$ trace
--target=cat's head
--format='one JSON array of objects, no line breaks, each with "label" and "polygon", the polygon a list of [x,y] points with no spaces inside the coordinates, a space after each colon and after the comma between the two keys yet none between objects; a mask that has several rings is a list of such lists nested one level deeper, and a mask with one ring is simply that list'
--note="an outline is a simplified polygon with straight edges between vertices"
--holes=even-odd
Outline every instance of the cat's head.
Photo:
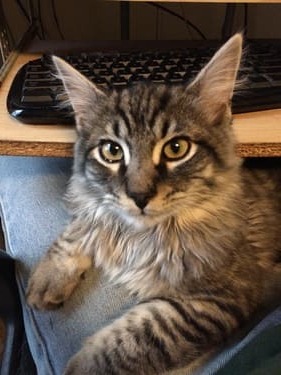
[{"label": "cat's head", "polygon": [[150,84],[137,84],[119,91],[104,91],[96,86],[61,59],[54,57],[54,62],[65,87],[75,114],[78,137],[75,154],[75,163],[73,183],[78,182],[90,210],[92,200],[93,206],[113,211],[130,221],[151,224],[158,222],[170,215],[176,215],[182,209],[195,209],[220,191],[223,193],[227,181],[230,177],[229,171],[235,170],[237,163],[231,127],[231,112],[230,105],[241,56],[242,37],[238,33],[224,45],[191,83],[173,86]]}]

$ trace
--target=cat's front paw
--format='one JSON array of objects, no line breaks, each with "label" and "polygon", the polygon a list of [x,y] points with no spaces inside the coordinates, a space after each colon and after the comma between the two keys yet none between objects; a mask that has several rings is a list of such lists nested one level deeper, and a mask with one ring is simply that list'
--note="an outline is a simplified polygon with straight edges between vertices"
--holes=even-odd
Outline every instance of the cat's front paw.
[{"label": "cat's front paw", "polygon": [[61,306],[65,300],[66,301],[80,280],[81,272],[71,272],[75,267],[66,263],[65,265],[59,263],[50,257],[45,257],[36,267],[28,283],[27,294],[27,301],[30,306],[37,309],[55,309]]},{"label": "cat's front paw", "polygon": [[67,365],[64,375],[104,375],[109,374],[105,368],[101,367],[103,365],[98,362],[94,354],[91,349],[86,346],[79,351],[76,355],[71,358]]}]

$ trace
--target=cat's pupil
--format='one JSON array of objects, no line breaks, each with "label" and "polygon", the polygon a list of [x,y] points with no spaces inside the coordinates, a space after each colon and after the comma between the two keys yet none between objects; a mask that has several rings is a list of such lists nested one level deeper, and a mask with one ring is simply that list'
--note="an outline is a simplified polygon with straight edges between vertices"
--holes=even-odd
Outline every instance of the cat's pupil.
[{"label": "cat's pupil", "polygon": [[170,146],[173,153],[176,154],[180,151],[181,146],[180,146],[179,142],[176,141],[172,143],[171,146]]},{"label": "cat's pupil", "polygon": [[120,147],[114,144],[109,144],[108,147],[108,151],[114,156],[118,155],[119,151],[120,151]]}]

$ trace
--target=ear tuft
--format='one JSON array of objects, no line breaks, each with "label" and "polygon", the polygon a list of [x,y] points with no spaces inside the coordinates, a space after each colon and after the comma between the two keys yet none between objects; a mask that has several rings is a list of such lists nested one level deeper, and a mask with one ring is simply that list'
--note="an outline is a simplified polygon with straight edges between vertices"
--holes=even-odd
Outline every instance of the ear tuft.
[{"label": "ear tuft", "polygon": [[100,98],[105,97],[105,93],[99,89],[89,80],[79,72],[61,58],[52,55],[52,60],[57,71],[57,77],[62,80],[65,90],[69,98],[69,101],[72,106],[74,110],[75,115],[78,129],[80,125],[79,119],[85,117],[85,115],[89,110],[89,108],[94,108],[95,104]]},{"label": "ear tuft", "polygon": [[213,121],[217,121],[229,106],[233,95],[237,74],[240,63],[242,52],[242,34],[236,34],[226,42],[217,52],[206,66],[201,71],[190,86],[194,87],[198,93],[198,100],[202,106],[206,111]]}]

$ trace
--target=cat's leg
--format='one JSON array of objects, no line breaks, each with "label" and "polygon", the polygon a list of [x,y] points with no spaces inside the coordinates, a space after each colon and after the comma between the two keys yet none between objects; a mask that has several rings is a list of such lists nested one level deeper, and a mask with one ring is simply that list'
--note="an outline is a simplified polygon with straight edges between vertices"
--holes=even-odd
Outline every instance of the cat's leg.
[{"label": "cat's leg", "polygon": [[27,302],[33,307],[39,309],[52,309],[60,306],[70,295],[79,282],[83,274],[92,264],[92,257],[85,253],[85,244],[87,237],[87,231],[78,220],[73,220],[49,249],[45,255],[35,268],[29,280],[27,291]]},{"label": "cat's leg", "polygon": [[64,375],[101,375],[112,374],[116,375],[135,374],[141,375],[162,374],[166,371],[189,365],[210,353],[229,336],[240,324],[244,317],[243,307],[228,301],[212,300],[208,298],[204,300],[192,299],[187,302],[181,300],[162,298],[158,298],[138,305],[130,310],[120,318],[107,327],[101,330],[87,340],[83,348],[69,362]]}]

